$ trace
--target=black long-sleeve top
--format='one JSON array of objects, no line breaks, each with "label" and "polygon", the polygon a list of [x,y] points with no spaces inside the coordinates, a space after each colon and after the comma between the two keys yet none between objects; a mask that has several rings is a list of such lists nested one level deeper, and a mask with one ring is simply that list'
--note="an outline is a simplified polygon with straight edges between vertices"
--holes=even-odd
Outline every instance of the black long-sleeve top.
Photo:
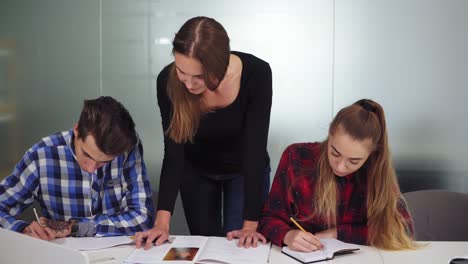
[{"label": "black long-sleeve top", "polygon": [[[263,177],[270,160],[267,151],[267,144],[272,96],[272,73],[269,64],[253,55],[239,52],[231,52],[239,57],[242,62],[241,80],[239,93],[233,103],[224,108],[204,114],[201,119],[198,130],[192,143],[177,144],[165,134],[164,139],[165,148],[159,188],[158,210],[173,211],[175,201],[183,176],[184,162],[188,161],[193,166],[209,173],[218,174],[240,173],[244,178],[244,219],[248,220],[257,221],[260,214],[262,199]],[[167,94],[167,83],[172,63],[161,71],[157,79],[157,95],[162,121],[163,131],[167,130],[171,121],[172,104]]]}]

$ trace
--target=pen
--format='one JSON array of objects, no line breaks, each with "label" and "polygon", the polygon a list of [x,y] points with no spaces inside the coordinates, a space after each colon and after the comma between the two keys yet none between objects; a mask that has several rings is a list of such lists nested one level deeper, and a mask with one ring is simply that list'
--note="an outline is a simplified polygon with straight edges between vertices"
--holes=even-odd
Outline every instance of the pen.
[{"label": "pen", "polygon": [[42,227],[42,224],[40,220],[35,207],[33,207],[33,211],[35,215],[37,221]]},{"label": "pen", "polygon": [[293,217],[290,217],[290,220],[302,231],[307,232]]}]

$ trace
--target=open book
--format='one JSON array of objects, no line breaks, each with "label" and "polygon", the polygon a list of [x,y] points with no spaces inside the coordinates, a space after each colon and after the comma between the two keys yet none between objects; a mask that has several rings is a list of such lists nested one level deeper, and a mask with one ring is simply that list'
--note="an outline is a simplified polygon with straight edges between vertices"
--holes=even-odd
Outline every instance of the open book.
[{"label": "open book", "polygon": [[311,252],[308,253],[295,251],[290,249],[287,247],[282,247],[282,253],[283,253],[303,263],[309,263],[327,260],[332,259],[335,255],[339,254],[348,253],[359,249],[359,247],[353,244],[346,243],[336,239],[326,238],[319,241],[324,245],[324,249]]},{"label": "open book", "polygon": [[188,236],[174,236],[173,243],[165,243],[159,246],[153,246],[150,250],[136,249],[126,258],[125,263],[205,263],[261,263],[263,264],[267,262],[270,249],[270,243],[266,244],[258,243],[257,248],[241,248],[237,247],[238,240],[228,240],[224,237]]}]

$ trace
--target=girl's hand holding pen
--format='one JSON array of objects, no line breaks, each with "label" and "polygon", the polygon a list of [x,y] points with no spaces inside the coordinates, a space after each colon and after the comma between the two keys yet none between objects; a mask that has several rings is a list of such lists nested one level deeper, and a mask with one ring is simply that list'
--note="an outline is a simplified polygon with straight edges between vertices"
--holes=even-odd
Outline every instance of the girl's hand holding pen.
[{"label": "girl's hand holding pen", "polygon": [[297,222],[292,216],[291,221],[301,230],[294,229],[287,232],[282,242],[287,245],[291,249],[296,251],[309,252],[315,251],[324,248],[320,241],[318,237],[308,232],[301,226]]}]

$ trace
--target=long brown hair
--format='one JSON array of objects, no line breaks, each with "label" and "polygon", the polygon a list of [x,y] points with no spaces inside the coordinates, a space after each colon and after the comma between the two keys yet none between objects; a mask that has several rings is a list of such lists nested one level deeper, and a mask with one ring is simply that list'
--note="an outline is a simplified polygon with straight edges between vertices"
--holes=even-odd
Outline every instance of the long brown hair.
[{"label": "long brown hair", "polygon": [[[208,89],[215,90],[224,77],[229,64],[230,53],[229,38],[226,31],[221,24],[212,18],[204,17],[194,17],[185,22],[184,24],[175,35],[173,42],[173,51],[197,60],[201,63],[203,70],[203,75],[204,81]],[[173,106],[172,119],[169,127],[166,132],[172,140],[178,143],[184,143],[188,141],[192,141],[197,130],[202,114],[202,110],[200,96],[191,94],[177,76],[175,62],[170,71],[167,87],[168,94]]]},{"label": "long brown hair", "polygon": [[[373,246],[390,250],[416,248],[414,241],[408,233],[408,224],[400,213],[398,209],[404,201],[400,191],[388,144],[387,130],[383,108],[376,102],[366,99],[362,99],[347,107],[340,110],[332,122],[329,129],[329,135],[333,135],[339,127],[356,140],[363,141],[370,138],[373,144],[373,149],[366,162],[360,169],[367,177],[367,209],[368,243]],[[317,214],[327,218],[329,226],[334,226],[336,222],[337,188],[334,175],[329,162],[327,151],[328,139],[322,145],[321,156],[319,162],[319,175],[316,186],[316,194],[314,198],[314,205]]]}]

